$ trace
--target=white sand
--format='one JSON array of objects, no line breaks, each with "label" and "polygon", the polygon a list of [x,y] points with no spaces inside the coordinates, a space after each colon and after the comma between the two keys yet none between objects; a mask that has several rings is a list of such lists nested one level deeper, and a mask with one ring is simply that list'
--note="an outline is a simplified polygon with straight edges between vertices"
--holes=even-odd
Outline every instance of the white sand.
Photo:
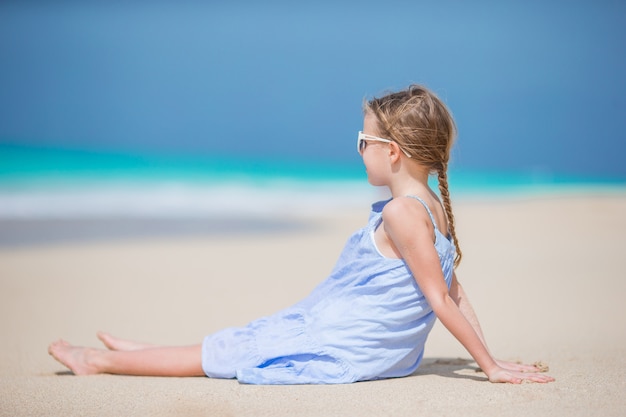
[{"label": "white sand", "polygon": [[229,380],[104,376],[74,377],[47,354],[47,344],[61,336],[75,344],[96,345],[95,331],[103,329],[119,336],[166,344],[198,344],[204,335],[227,326],[239,325],[297,302],[328,274],[349,234],[366,222],[367,212],[336,214],[331,217],[308,219],[316,226],[308,230],[286,231],[271,235],[103,242],[0,250],[0,416],[58,415],[139,416],[183,415],[240,416],[524,416],[626,416],[626,301],[626,276],[622,268],[626,223],[626,194],[598,195],[588,194],[459,202],[455,209],[464,259],[458,274],[476,309],[492,350],[502,359],[548,362],[555,384],[498,385],[488,383],[462,348],[438,323],[427,345],[425,362],[415,375],[398,379],[337,386],[248,386]]}]

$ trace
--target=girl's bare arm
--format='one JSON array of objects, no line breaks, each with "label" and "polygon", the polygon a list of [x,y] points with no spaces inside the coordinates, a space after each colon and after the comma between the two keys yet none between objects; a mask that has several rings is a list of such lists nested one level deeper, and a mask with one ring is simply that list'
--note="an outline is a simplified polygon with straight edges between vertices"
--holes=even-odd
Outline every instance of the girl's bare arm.
[{"label": "girl's bare arm", "polygon": [[[473,328],[485,347],[490,353],[493,358],[493,355],[489,349],[477,316],[461,284],[459,283],[455,273],[454,272],[449,294],[450,296],[456,304],[463,315]],[[535,366],[499,360],[495,359],[497,364],[502,367],[513,371],[530,372],[538,372],[543,371]]]},{"label": "girl's bare arm", "polygon": [[467,350],[492,382],[503,382],[520,383],[525,379],[537,382],[548,382],[554,379],[548,376],[535,373],[524,373],[507,369],[499,365],[487,349],[483,338],[475,329],[456,302],[451,296],[444,280],[438,255],[432,241],[434,235],[432,223],[426,212],[418,210],[408,202],[400,200],[393,204],[395,200],[386,206],[383,212],[383,221],[384,229],[395,249],[407,263],[413,274],[420,288],[439,320]]}]

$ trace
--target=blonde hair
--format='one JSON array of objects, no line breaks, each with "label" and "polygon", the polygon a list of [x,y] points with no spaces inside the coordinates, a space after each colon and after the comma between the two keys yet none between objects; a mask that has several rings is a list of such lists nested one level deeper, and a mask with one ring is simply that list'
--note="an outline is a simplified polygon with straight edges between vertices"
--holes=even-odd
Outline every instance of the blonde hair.
[{"label": "blonde hair", "polygon": [[377,119],[380,136],[393,140],[410,155],[411,159],[428,168],[431,174],[437,173],[440,194],[448,222],[449,230],[456,248],[455,267],[459,264],[462,256],[455,230],[455,223],[448,186],[447,171],[451,148],[456,137],[456,126],[450,112],[442,101],[433,93],[423,86],[417,85],[412,85],[404,90],[388,94],[379,98],[374,98],[365,103],[364,108],[366,112],[371,112]]}]

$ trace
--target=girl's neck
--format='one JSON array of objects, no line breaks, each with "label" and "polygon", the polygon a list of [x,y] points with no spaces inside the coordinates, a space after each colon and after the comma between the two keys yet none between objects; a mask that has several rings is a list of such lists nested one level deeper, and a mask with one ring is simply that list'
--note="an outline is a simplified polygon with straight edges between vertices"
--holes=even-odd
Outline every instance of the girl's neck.
[{"label": "girl's neck", "polygon": [[391,192],[393,198],[409,195],[419,195],[423,193],[428,193],[432,192],[428,184],[429,173],[427,169],[415,169],[405,172],[400,171],[393,176],[389,185],[388,186]]},{"label": "girl's neck", "polygon": [[409,195],[419,195],[426,192],[430,192],[430,188],[428,185],[428,174],[417,176],[409,176],[397,177],[389,185],[389,189],[393,198]]}]

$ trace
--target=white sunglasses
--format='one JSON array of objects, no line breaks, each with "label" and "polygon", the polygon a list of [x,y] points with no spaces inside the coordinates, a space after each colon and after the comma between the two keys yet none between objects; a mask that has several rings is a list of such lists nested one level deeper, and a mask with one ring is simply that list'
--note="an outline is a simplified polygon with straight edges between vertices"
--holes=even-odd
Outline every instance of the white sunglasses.
[{"label": "white sunglasses", "polygon": [[[360,130],[358,134],[357,145],[357,150],[361,155],[365,149],[367,145],[367,141],[376,141],[386,143],[391,143],[395,141],[387,139],[380,138],[378,137],[365,134]],[[412,156],[405,150],[400,147],[403,153],[409,158]]]}]

